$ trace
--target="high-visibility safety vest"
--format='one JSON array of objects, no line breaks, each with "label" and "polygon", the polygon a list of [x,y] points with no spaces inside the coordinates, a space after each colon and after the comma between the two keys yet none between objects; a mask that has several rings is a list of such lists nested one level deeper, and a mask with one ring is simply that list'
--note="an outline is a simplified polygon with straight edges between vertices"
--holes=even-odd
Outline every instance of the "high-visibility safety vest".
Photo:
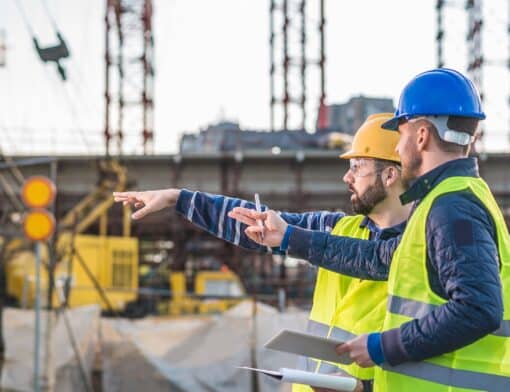
[{"label": "high-visibility safety vest", "polygon": [[439,184],[421,201],[408,222],[400,243],[393,256],[389,274],[388,287],[388,311],[384,323],[384,330],[395,328],[408,321],[422,317],[448,302],[432,291],[429,285],[426,263],[427,255],[426,220],[434,201],[443,194],[462,191],[471,191],[487,209],[496,227],[504,310],[503,321],[499,329],[469,345],[452,352],[418,362],[409,362],[394,366],[384,365],[376,368],[374,383],[374,391],[451,392],[460,391],[510,391],[510,238],[503,216],[486,183],[481,178],[465,177],[452,177],[446,179]]},{"label": "high-visibility safety vest", "polygon": [[[314,292],[312,309],[309,317],[308,332],[319,336],[333,338],[339,340],[350,340],[358,335],[381,330],[386,310],[387,282],[362,280],[319,268]],[[342,373],[366,380],[374,379],[374,368],[362,368],[354,364],[346,365],[317,360],[311,358],[301,357],[298,369],[325,374]],[[330,234],[363,239],[369,239],[370,231],[367,227],[359,227],[365,217],[361,215],[341,217]],[[308,392],[313,391],[309,386],[294,384],[292,392]]]}]

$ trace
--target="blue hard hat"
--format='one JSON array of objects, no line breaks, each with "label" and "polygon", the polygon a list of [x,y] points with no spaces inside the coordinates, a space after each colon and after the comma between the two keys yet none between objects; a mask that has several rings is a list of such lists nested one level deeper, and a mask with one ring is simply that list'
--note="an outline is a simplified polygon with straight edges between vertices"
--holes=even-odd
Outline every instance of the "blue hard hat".
[{"label": "blue hard hat", "polygon": [[481,120],[485,119],[485,114],[482,109],[481,99],[477,90],[473,83],[465,76],[459,72],[452,69],[440,68],[424,72],[418,75],[408,83],[401,93],[398,106],[393,118],[382,124],[383,129],[397,130],[399,121],[404,118],[426,115],[445,116],[456,116],[474,118]]}]

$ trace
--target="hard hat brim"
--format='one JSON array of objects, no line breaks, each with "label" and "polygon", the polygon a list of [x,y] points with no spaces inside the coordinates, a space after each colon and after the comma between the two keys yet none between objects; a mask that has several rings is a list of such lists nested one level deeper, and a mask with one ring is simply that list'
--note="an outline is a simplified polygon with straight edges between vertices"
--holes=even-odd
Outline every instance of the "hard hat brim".
[{"label": "hard hat brim", "polygon": [[348,151],[344,153],[339,155],[338,157],[342,159],[347,159],[356,158],[360,156],[356,154],[355,153],[355,152],[351,150]]},{"label": "hard hat brim", "polygon": [[400,116],[395,116],[397,117],[394,117],[381,124],[381,126],[382,128],[387,130],[398,131],[398,127],[400,118]]},{"label": "hard hat brim", "polygon": [[339,158],[344,159],[366,158],[378,160],[383,160],[395,162],[395,163],[400,164],[400,160],[395,158],[394,156],[386,156],[371,154],[361,154],[351,150],[339,155]]}]

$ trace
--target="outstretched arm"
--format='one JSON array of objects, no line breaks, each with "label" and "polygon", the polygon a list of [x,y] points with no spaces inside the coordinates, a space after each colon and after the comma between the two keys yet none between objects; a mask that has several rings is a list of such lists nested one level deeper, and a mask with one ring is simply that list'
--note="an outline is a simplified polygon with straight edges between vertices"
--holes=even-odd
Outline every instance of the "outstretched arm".
[{"label": "outstretched arm", "polygon": [[[194,192],[184,189],[171,188],[171,189],[137,192],[128,192],[114,193],[115,201],[134,206],[138,210],[132,215],[133,219],[141,219],[147,215],[168,207],[175,207],[177,212],[198,227],[219,238],[246,249],[267,251],[266,246],[262,246],[250,240],[244,233],[245,225],[255,224],[253,218],[246,222],[233,220],[226,214],[232,209],[236,207],[249,211],[255,210],[255,204],[250,201],[220,195],[216,195],[202,192]],[[293,213],[284,212],[280,213],[286,221],[300,227],[325,231],[329,231],[344,214],[340,212],[335,213],[321,211],[319,212]],[[266,211],[268,206],[262,205],[262,211]]]},{"label": "outstretched arm", "polygon": [[[246,235],[255,242],[272,247],[277,247],[295,257],[307,260],[313,264],[329,270],[364,279],[377,280],[386,280],[388,275],[389,267],[393,254],[400,240],[400,236],[387,240],[371,241],[331,235],[329,233],[303,229],[288,224],[274,211],[269,211],[262,213],[235,208],[228,214],[232,218],[247,222],[251,220],[260,219],[264,221],[264,227],[260,227],[254,224],[249,225],[246,230]],[[264,233],[264,241],[260,240],[259,233]]]}]

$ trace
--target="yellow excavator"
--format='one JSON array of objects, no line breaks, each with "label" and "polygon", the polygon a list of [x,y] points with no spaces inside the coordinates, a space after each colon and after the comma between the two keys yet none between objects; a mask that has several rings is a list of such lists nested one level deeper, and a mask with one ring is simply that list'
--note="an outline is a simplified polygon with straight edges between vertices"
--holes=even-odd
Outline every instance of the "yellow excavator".
[{"label": "yellow excavator", "polygon": [[[108,211],[113,204],[112,192],[125,190],[127,181],[126,169],[114,160],[99,162],[100,181],[96,188],[67,213],[59,222],[55,245],[56,254],[55,285],[63,287],[68,294],[67,304],[71,307],[99,302],[104,310],[121,311],[127,303],[136,299],[138,284],[138,239],[129,236],[130,230],[129,209],[124,209],[123,236],[107,236]],[[35,295],[35,286],[34,279],[35,271],[34,254],[31,246],[24,239],[14,239],[5,248],[7,294],[15,299],[23,307],[33,306]],[[94,223],[99,223],[99,235],[83,234]],[[43,247],[41,258],[43,263],[49,264],[49,247]],[[48,289],[48,269],[44,268],[42,278],[43,289]],[[52,304],[59,303],[56,291]]]},{"label": "yellow excavator", "polygon": [[[55,242],[56,264],[54,275],[56,289],[52,299],[52,307],[60,303],[59,291],[65,294],[65,299],[70,307],[91,304],[100,304],[103,310],[112,313],[122,313],[129,309],[129,314],[143,316],[145,311],[136,307],[144,305],[139,296],[139,246],[137,238],[130,237],[130,207],[123,207],[122,236],[112,236],[107,234],[108,220],[108,212],[113,204],[112,192],[127,190],[127,169],[114,160],[99,162],[100,179],[96,188],[67,213],[59,222]],[[194,274],[192,291],[188,292],[185,271],[172,271],[168,272],[169,299],[161,302],[158,310],[171,315],[219,312],[223,311],[235,304],[246,294],[237,275],[227,269],[220,271],[198,271]],[[6,265],[6,293],[22,307],[32,307],[35,300],[35,259],[32,245],[26,239],[16,238],[4,246],[4,258]],[[48,289],[48,269],[44,267],[41,279],[43,291]],[[42,248],[41,260],[48,266],[50,249],[46,246]],[[83,234],[94,224],[98,224],[98,235]],[[47,299],[48,295],[43,295],[43,299]]]}]

